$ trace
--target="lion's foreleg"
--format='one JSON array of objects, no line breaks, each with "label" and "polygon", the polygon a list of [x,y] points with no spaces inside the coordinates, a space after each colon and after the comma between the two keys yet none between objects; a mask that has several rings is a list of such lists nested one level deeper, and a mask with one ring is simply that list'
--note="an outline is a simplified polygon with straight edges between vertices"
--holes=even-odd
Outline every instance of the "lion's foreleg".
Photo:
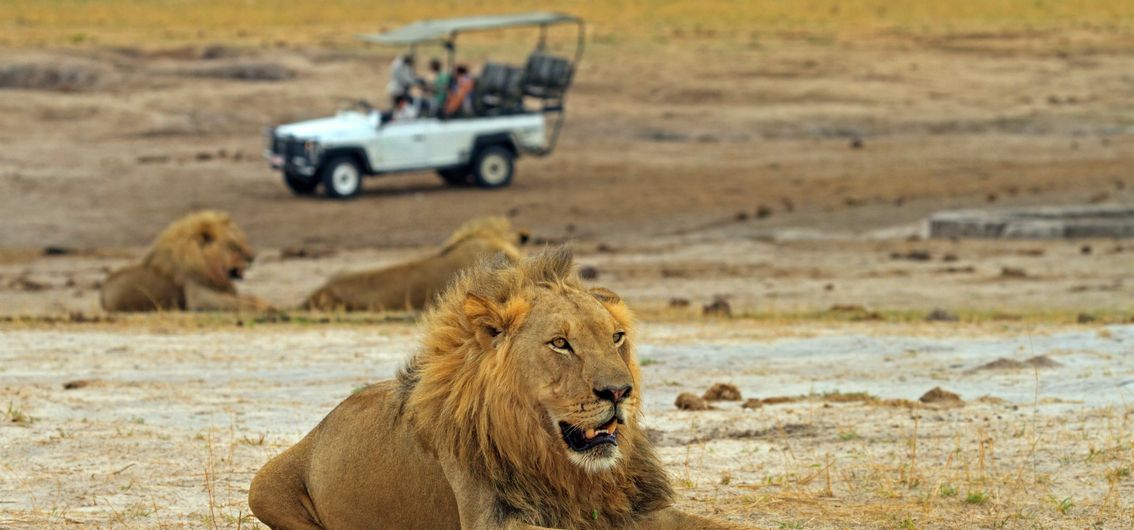
[{"label": "lion's foreleg", "polygon": [[451,487],[456,499],[462,530],[484,530],[495,529],[518,530],[552,530],[547,528],[527,524],[514,519],[501,520],[496,510],[496,495],[491,486],[471,474],[455,459],[450,456],[441,456],[440,461],[445,476]]},{"label": "lion's foreleg", "polygon": [[185,283],[185,297],[187,310],[209,310],[236,311],[242,310],[255,311],[264,311],[272,308],[267,302],[253,296],[217,291],[191,280]]},{"label": "lion's foreleg", "polygon": [[643,529],[658,530],[678,530],[687,529],[692,530],[696,529],[703,530],[731,530],[745,528],[738,525],[716,521],[711,519],[683,512],[671,507],[650,514],[643,518],[639,527]]}]

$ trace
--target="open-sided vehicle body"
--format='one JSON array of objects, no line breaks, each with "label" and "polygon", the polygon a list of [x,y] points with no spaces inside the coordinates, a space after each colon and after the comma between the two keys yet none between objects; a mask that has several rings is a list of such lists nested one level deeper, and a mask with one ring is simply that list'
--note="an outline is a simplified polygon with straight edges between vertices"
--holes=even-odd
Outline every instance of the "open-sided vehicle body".
[{"label": "open-sided vehicle body", "polygon": [[[434,169],[449,184],[473,183],[488,188],[507,186],[513,178],[515,159],[525,155],[547,156],[552,152],[565,117],[565,96],[582,50],[583,24],[579,18],[556,13],[528,13],[487,17],[470,17],[420,22],[382,34],[361,36],[364,40],[388,44],[410,45],[413,50],[421,43],[442,42],[449,51],[449,61],[452,65],[455,37],[461,32],[535,25],[541,27],[539,43],[522,66],[488,62],[480,72],[473,95],[474,112],[470,116],[448,117],[433,115],[404,120],[389,120],[384,113],[368,108],[340,111],[336,116],[278,126],[269,130],[267,156],[273,169],[281,170],[285,182],[296,194],[311,194],[321,185],[328,197],[348,198],[358,194],[363,176]],[[573,60],[555,56],[545,52],[546,28],[553,24],[576,23],[580,37]]]}]

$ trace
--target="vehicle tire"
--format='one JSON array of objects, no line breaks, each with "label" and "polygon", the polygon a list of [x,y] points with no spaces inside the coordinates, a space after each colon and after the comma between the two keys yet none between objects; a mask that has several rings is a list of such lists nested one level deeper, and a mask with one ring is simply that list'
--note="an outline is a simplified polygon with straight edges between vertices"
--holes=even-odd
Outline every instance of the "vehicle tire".
[{"label": "vehicle tire", "polygon": [[497,188],[509,185],[512,179],[514,171],[514,155],[512,151],[500,145],[493,145],[480,150],[474,160],[472,167],[474,180],[477,185],[484,188]]},{"label": "vehicle tire", "polygon": [[324,191],[327,197],[338,199],[349,199],[355,197],[359,192],[362,186],[363,173],[356,159],[350,156],[335,156],[322,165],[319,172],[319,180],[323,183]]},{"label": "vehicle tire", "polygon": [[297,195],[309,195],[313,193],[319,183],[319,179],[315,176],[306,176],[285,170],[283,173],[283,179],[285,183],[292,192]]},{"label": "vehicle tire", "polygon": [[447,184],[455,186],[468,184],[469,180],[469,171],[467,167],[460,167],[456,168],[439,169],[437,173]]}]

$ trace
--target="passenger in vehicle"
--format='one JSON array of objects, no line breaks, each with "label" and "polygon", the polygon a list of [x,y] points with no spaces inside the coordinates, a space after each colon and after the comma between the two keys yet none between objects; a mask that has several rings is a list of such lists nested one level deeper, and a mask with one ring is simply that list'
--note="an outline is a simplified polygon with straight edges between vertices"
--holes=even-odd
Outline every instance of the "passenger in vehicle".
[{"label": "passenger in vehicle", "polygon": [[432,58],[429,64],[429,69],[433,73],[434,77],[431,85],[425,88],[430,97],[429,102],[430,113],[433,115],[440,115],[444,107],[445,101],[449,92],[452,78],[449,72],[444,71],[440,60],[436,58]]},{"label": "passenger in vehicle", "polygon": [[458,65],[455,70],[454,80],[452,86],[445,103],[445,117],[473,116],[472,98],[475,82],[465,65]]},{"label": "passenger in vehicle", "polygon": [[418,106],[410,96],[404,95],[399,95],[395,97],[393,113],[392,111],[391,121],[406,121],[416,119],[419,114]]},{"label": "passenger in vehicle", "polygon": [[414,69],[414,57],[411,55],[404,55],[396,58],[391,64],[391,79],[387,86],[387,91],[396,107],[396,98],[401,95],[408,96],[412,87],[416,81],[416,75]]}]

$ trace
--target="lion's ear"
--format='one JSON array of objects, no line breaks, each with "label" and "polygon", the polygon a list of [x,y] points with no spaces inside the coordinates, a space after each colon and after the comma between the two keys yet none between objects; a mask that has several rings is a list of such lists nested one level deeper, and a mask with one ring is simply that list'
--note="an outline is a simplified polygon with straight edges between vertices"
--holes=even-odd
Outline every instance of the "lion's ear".
[{"label": "lion's ear", "polygon": [[471,292],[467,294],[462,307],[468,320],[476,329],[477,333],[483,332],[491,337],[495,337],[503,331],[500,313],[500,307],[496,304]]},{"label": "lion's ear", "polygon": [[621,297],[617,294],[605,288],[599,287],[590,288],[590,293],[597,299],[604,304],[615,304],[622,301]]},{"label": "lion's ear", "polygon": [[501,305],[471,292],[466,294],[463,309],[478,338],[482,338],[489,341],[499,335],[516,329],[530,310],[530,304],[519,297],[511,299]]}]

